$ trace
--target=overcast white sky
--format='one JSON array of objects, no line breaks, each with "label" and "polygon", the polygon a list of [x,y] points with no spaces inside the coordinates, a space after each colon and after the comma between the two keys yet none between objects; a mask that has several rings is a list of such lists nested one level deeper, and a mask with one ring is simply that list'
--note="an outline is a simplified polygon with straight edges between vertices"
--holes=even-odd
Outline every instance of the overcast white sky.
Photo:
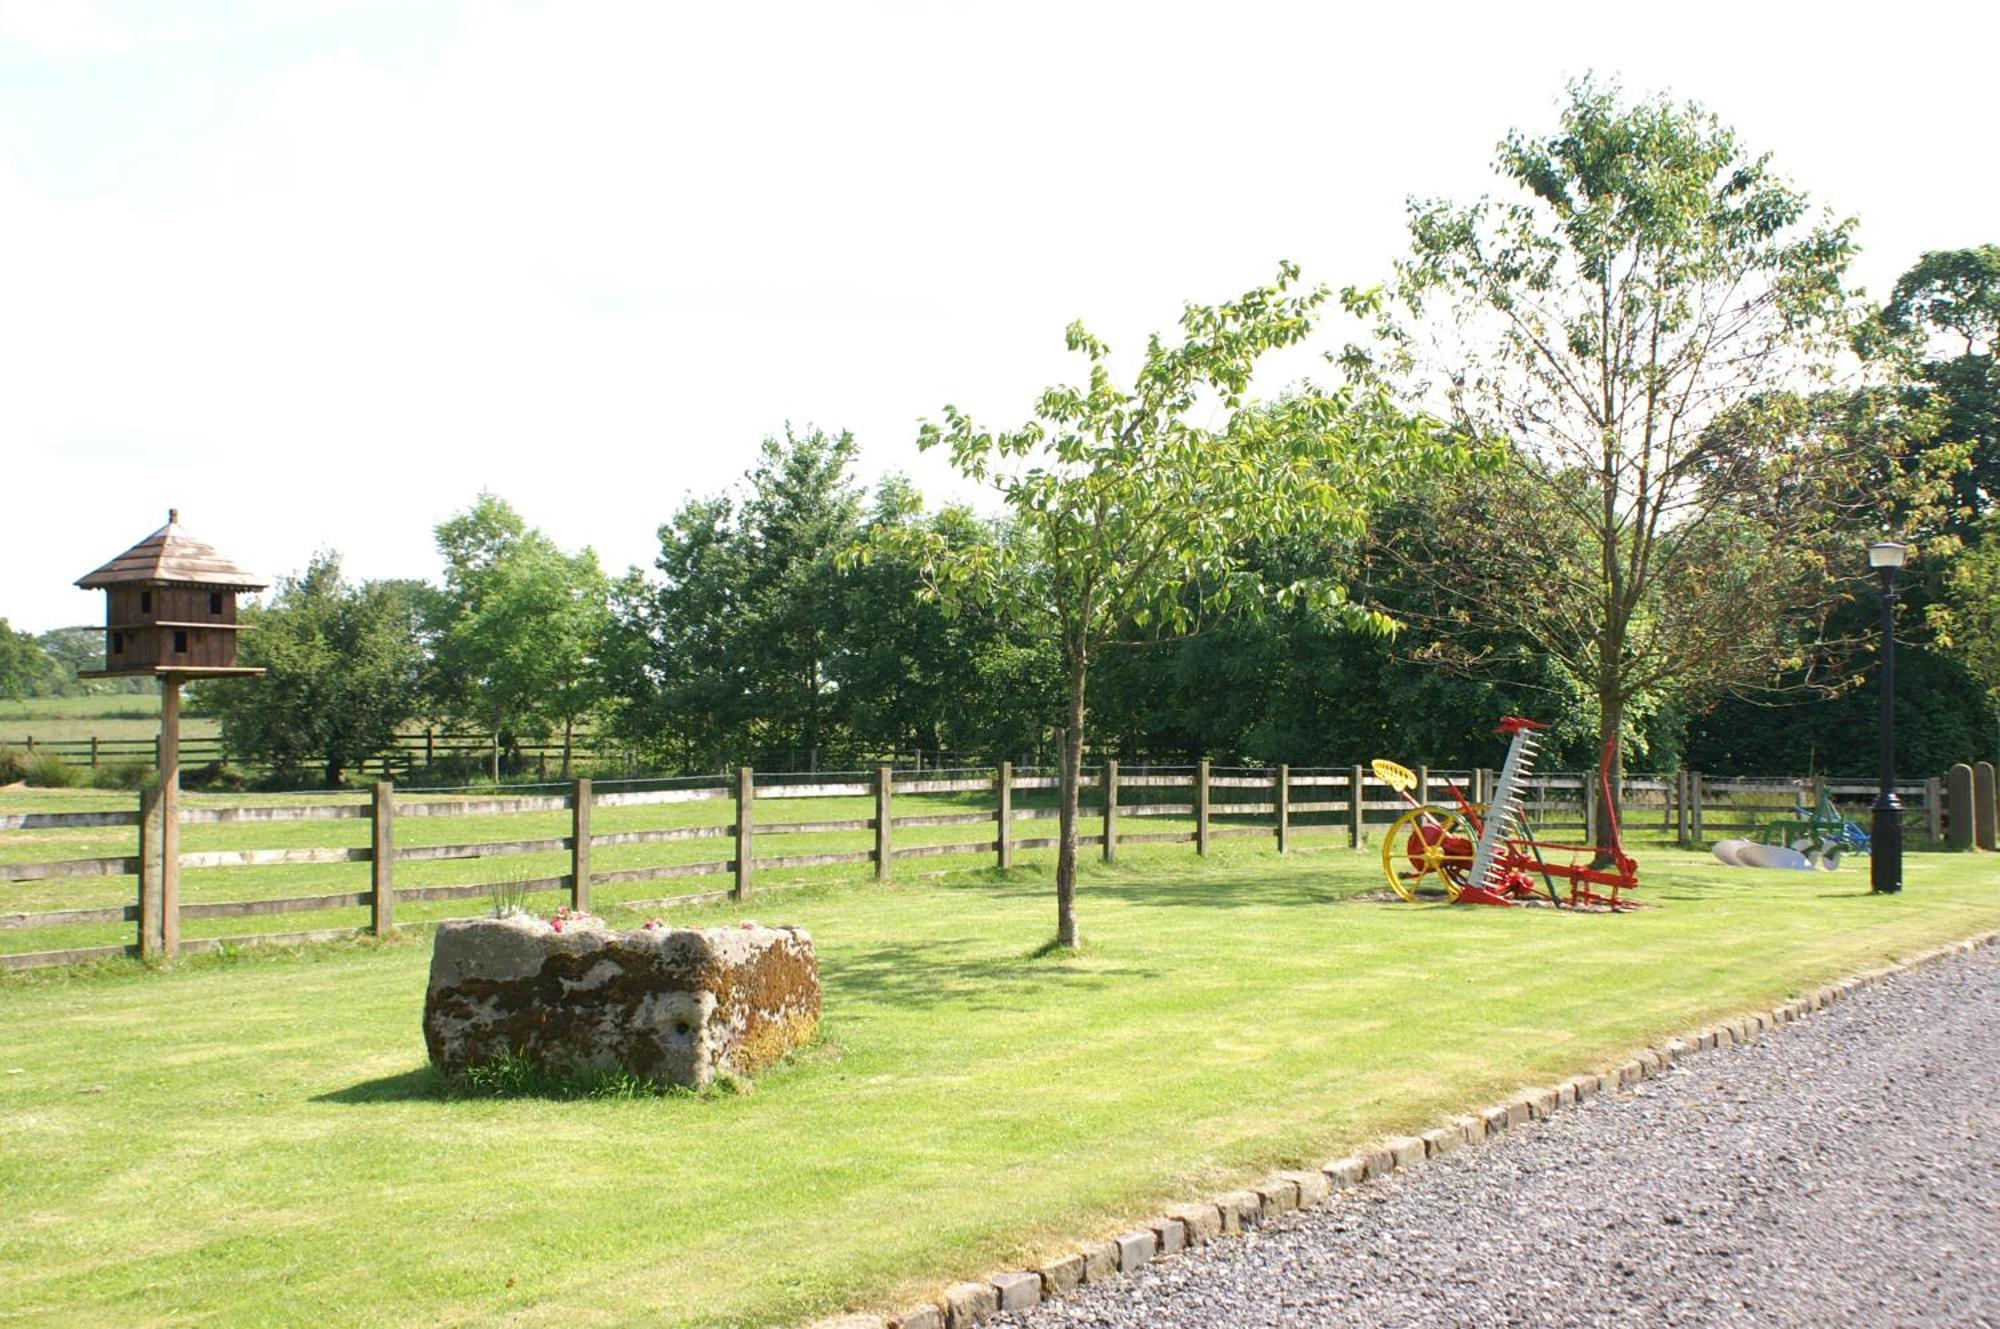
[{"label": "overcast white sky", "polygon": [[1270,276],[1281,257],[1331,285],[1375,282],[1401,246],[1405,197],[1483,191],[1495,142],[1511,127],[1552,127],[1564,80],[1590,70],[1706,103],[1823,203],[1862,219],[1861,282],[1880,293],[1924,250],[2000,240],[1991,67],[2000,25],[1989,5],[1719,5],[947,4],[398,4],[351,0],[243,0],[233,3],[0,0],[0,537],[7,552],[0,616],[31,630],[100,619],[101,606],[69,583],[181,510],[187,527],[258,571],[295,572],[317,547],[340,549],[353,575],[435,575],[430,527],[490,488],[567,546],[593,544],[611,570],[652,561],[655,529],[686,496],[728,485],[786,420],[855,431],[866,478],[901,469],[938,494],[953,483],[941,460],[915,453],[916,422],[949,401],[1006,424],[1069,370],[1060,332],[1076,316],[1122,348],[1171,323],[1183,299],[1220,300]]}]

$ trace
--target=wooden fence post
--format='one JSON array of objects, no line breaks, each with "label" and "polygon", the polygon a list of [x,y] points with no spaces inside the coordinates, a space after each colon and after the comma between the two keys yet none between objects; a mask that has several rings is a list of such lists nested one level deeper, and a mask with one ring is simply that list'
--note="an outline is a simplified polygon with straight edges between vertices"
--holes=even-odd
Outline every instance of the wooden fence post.
[{"label": "wooden fence post", "polygon": [[435,764],[435,727],[427,727],[424,738],[425,766],[429,767]]},{"label": "wooden fence post", "polygon": [[99,765],[99,737],[93,733],[90,739],[90,753],[89,764],[91,769],[96,770]]},{"label": "wooden fence post", "polygon": [[139,795],[138,859],[138,941],[142,960],[156,960],[160,954],[162,917],[160,892],[162,789],[156,783],[142,789]]},{"label": "wooden fence post", "polygon": [[181,677],[176,675],[162,675],[161,679],[162,735],[156,740],[160,757],[159,770],[162,801],[161,828],[161,952],[168,960],[177,956],[180,937],[179,791]]},{"label": "wooden fence post", "polygon": [[1925,779],[1925,796],[1927,847],[1934,849],[1938,848],[1943,839],[1941,797],[1941,780],[1935,776]]},{"label": "wooden fence post", "polygon": [[590,778],[578,778],[573,782],[571,908],[578,913],[588,913],[590,908],[590,860],[591,816],[594,797]]},{"label": "wooden fence post", "polygon": [[1689,805],[1689,840],[1690,848],[1699,845],[1703,838],[1703,794],[1701,782],[1701,774],[1697,771],[1688,771]]},{"label": "wooden fence post", "polygon": [[1104,763],[1102,772],[1103,792],[1102,858],[1105,863],[1115,862],[1119,795],[1118,761],[1108,758]]},{"label": "wooden fence post", "polygon": [[1350,843],[1352,848],[1359,850],[1364,846],[1364,816],[1365,788],[1364,768],[1356,764],[1350,771]]},{"label": "wooden fence post", "polygon": [[[1605,837],[1599,835],[1598,830],[1602,792],[1593,776],[1594,772],[1584,771],[1581,776],[1584,810],[1585,837],[1593,844],[1601,843]],[[1544,797],[1546,801],[1546,786],[1544,786]]]},{"label": "wooden fence post", "polygon": [[2000,850],[2000,791],[1996,791],[1996,769],[1994,763],[1981,761],[1973,764],[1973,797],[1972,820],[1975,842],[1979,849],[1990,851]]},{"label": "wooden fence post", "polygon": [[754,778],[752,768],[746,765],[739,768],[735,793],[736,815],[736,834],[735,838],[736,868],[734,898],[739,901],[749,900],[752,892],[752,864],[753,848]]},{"label": "wooden fence post", "polygon": [[373,784],[370,808],[371,830],[371,931],[376,937],[386,935],[394,930],[394,786],[386,780]]},{"label": "wooden fence post", "polygon": [[1013,812],[1012,805],[1013,763],[1009,760],[1001,760],[996,776],[996,795],[997,799],[996,822],[997,867],[1001,870],[1009,870],[1012,865],[1012,832]]},{"label": "wooden fence post", "polygon": [[1428,765],[1417,767],[1417,783],[1414,793],[1418,805],[1428,805],[1430,801],[1430,791],[1431,781]]},{"label": "wooden fence post", "polygon": [[1209,836],[1210,787],[1210,760],[1204,757],[1198,761],[1196,780],[1196,843],[1198,856],[1208,854]]},{"label": "wooden fence post", "polygon": [[888,880],[892,855],[892,767],[886,763],[877,767],[876,793],[875,879],[879,882]]},{"label": "wooden fence post", "polygon": [[1281,764],[1277,767],[1274,783],[1274,800],[1276,808],[1276,835],[1278,853],[1283,854],[1289,852],[1289,764]]}]

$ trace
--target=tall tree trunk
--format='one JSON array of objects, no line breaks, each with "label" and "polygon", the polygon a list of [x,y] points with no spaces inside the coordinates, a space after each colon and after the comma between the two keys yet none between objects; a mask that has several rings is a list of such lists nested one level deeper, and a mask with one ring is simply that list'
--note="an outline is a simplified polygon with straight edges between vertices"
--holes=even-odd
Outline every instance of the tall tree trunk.
[{"label": "tall tree trunk", "polygon": [[1085,712],[1086,662],[1076,661],[1070,665],[1070,692],[1061,752],[1059,841],[1057,870],[1058,944],[1068,948],[1078,947],[1080,939],[1075,912],[1076,879],[1078,858],[1077,821]]},{"label": "tall tree trunk", "polygon": [[328,757],[324,765],[323,775],[325,788],[330,790],[340,788],[344,771],[344,765],[338,758]]},{"label": "tall tree trunk", "polygon": [[1625,699],[1615,679],[1602,674],[1599,681],[1600,741],[1613,745],[1609,788],[1608,792],[1599,785],[1602,755],[1586,778],[1598,791],[1594,823],[1589,829],[1592,844],[1598,849],[1593,866],[1606,867],[1612,864],[1611,841],[1612,812],[1618,792],[1622,787],[1623,765],[1621,735]]}]

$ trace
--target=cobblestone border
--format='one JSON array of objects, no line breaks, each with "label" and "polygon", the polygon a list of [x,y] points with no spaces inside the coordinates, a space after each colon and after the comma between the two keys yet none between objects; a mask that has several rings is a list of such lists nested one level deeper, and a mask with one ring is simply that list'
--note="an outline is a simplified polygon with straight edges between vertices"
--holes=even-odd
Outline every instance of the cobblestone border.
[{"label": "cobblestone border", "polygon": [[1872,969],[1819,988],[1789,1002],[1716,1023],[1643,1049],[1627,1061],[1597,1073],[1573,1076],[1557,1084],[1526,1090],[1500,1103],[1451,1117],[1417,1135],[1387,1137],[1365,1151],[1329,1161],[1317,1169],[1281,1171],[1258,1185],[1179,1205],[1114,1237],[1089,1242],[1034,1269],[1012,1270],[945,1288],[937,1298],[891,1313],[852,1313],[815,1321],[805,1329],[967,1329],[1002,1311],[1028,1309],[1087,1284],[1123,1277],[1152,1261],[1243,1232],[1287,1211],[1316,1207],[1371,1180],[1485,1140],[1603,1093],[1633,1086],[1698,1053],[1751,1040],[1906,971],[1994,945],[2000,931],[1929,949],[1896,964]]}]

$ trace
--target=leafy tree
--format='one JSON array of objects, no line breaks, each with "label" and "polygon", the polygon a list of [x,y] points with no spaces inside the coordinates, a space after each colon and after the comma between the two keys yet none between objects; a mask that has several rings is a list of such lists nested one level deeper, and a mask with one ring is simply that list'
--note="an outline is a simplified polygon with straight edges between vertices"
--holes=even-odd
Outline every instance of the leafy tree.
[{"label": "leafy tree", "polygon": [[1242,554],[1247,539],[1313,529],[1359,533],[1371,500],[1440,451],[1427,427],[1396,412],[1385,397],[1303,388],[1263,406],[1246,401],[1252,374],[1264,353],[1301,342],[1327,292],[1293,293],[1298,269],[1286,263],[1273,283],[1220,306],[1186,305],[1178,342],[1152,337],[1129,389],[1114,382],[1108,346],[1074,323],[1066,344],[1089,361],[1086,385],[1053,387],[1040,396],[1033,419],[1013,430],[987,431],[954,406],[921,427],[920,448],[945,447],[959,472],[994,489],[1007,505],[1020,537],[1002,544],[953,548],[937,534],[891,539],[891,546],[918,564],[933,589],[962,604],[988,603],[999,591],[1032,597],[1042,628],[1064,671],[1064,699],[1057,890],[1058,944],[1072,948],[1080,942],[1075,909],[1078,804],[1090,671],[1108,647],[1135,634],[1183,633],[1234,604],[1303,598],[1387,627],[1347,601],[1335,579],[1319,575],[1272,587]]},{"label": "leafy tree", "polygon": [[1060,721],[1047,701],[1059,672],[1043,638],[1026,623],[1026,605],[1004,594],[977,605],[959,605],[924,596],[922,568],[895,551],[926,535],[957,552],[1007,539],[1006,527],[982,520],[962,505],[927,514],[908,481],[894,476],[881,484],[861,539],[884,549],[883,556],[848,567],[843,576],[843,620],[833,673],[852,740],[861,750],[877,754],[908,749],[1021,757],[1037,750]]},{"label": "leafy tree", "polygon": [[0,697],[15,699],[56,695],[62,680],[61,668],[42,648],[32,634],[14,630],[4,618],[0,618]]},{"label": "leafy tree", "polygon": [[1996,723],[2000,725],[2000,514],[1990,518],[1951,563],[1944,602],[1933,608],[1932,620],[1941,646],[1952,652],[1984,691]]},{"label": "leafy tree", "polygon": [[492,778],[498,781],[501,750],[510,734],[562,732],[562,775],[569,775],[575,729],[602,699],[599,660],[610,624],[609,585],[591,548],[567,555],[500,498],[483,493],[471,508],[438,525],[435,536],[446,565],[444,586],[430,608],[436,694],[448,715],[475,723],[493,737]]},{"label": "leafy tree", "polygon": [[788,426],[782,438],[766,438],[740,501],[727,494],[689,500],[660,528],[659,585],[629,577],[620,590],[618,665],[620,724],[642,746],[678,765],[711,768],[730,759],[814,766],[845,738],[834,671],[843,614],[843,585],[834,558],[858,533],[860,499],[850,477],[856,450],[852,435],[812,429],[797,434]]},{"label": "leafy tree", "polygon": [[345,771],[393,745],[398,727],[417,713],[424,661],[417,634],[417,608],[402,589],[386,583],[349,584],[342,574],[337,553],[318,553],[299,577],[281,579],[269,604],[245,610],[245,621],[254,629],[241,636],[240,663],[266,669],[264,677],[219,680],[204,686],[203,706],[219,717],[229,751],[290,771],[319,764],[327,788],[340,786]]},{"label": "leafy tree", "polygon": [[1572,86],[1556,133],[1508,135],[1495,170],[1519,191],[1508,200],[1412,201],[1412,253],[1398,264],[1384,366],[1421,400],[1438,402],[1469,435],[1508,443],[1508,463],[1498,474],[1438,492],[1429,539],[1399,551],[1408,577],[1424,582],[1441,659],[1479,665],[1496,630],[1522,630],[1558,669],[1560,684],[1594,700],[1599,734],[1615,747],[1643,711],[1766,681],[1797,663],[1854,562],[1843,527],[1877,516],[1853,482],[1896,445],[1893,429],[1853,429],[1849,402],[1817,391],[1845,343],[1852,222],[1811,218],[1807,199],[1703,108],[1657,99],[1624,106],[1615,91],[1586,80]]},{"label": "leafy tree", "polygon": [[[1512,668],[1490,669],[1477,676],[1439,669],[1413,651],[1408,634],[1385,637],[1303,603],[1264,613],[1231,610],[1204,632],[1109,655],[1093,674],[1091,704],[1097,736],[1127,757],[1210,758],[1299,765],[1342,765],[1376,754],[1439,766],[1497,765],[1505,746],[1492,734],[1493,716],[1524,708],[1523,693],[1547,689],[1549,672],[1537,653],[1521,649]],[[1287,542],[1254,541],[1246,555],[1261,564],[1265,581],[1280,585],[1320,567],[1352,565],[1354,550],[1310,536]],[[1401,525],[1429,520],[1422,507],[1392,505],[1377,516],[1375,538],[1388,545],[1409,537]],[[1570,741],[1582,734],[1573,710],[1558,713],[1550,762],[1573,760]],[[1400,607],[1392,590],[1364,572],[1358,576],[1372,602],[1396,616]],[[1511,650],[1525,642],[1518,635],[1496,639],[1496,648]]]},{"label": "leafy tree", "polygon": [[1965,466],[1954,476],[1954,511],[1947,532],[1961,536],[2000,500],[2000,358],[2000,246],[1984,245],[1965,249],[1928,252],[1900,278],[1880,317],[1880,328],[1888,333],[1885,346],[1875,347],[1903,360],[1914,402],[1939,410],[1934,443],[1963,449]]},{"label": "leafy tree", "polygon": [[46,631],[36,638],[37,643],[57,665],[62,679],[55,695],[92,695],[147,692],[154,686],[152,678],[144,677],[82,680],[77,677],[79,671],[100,669],[104,666],[105,634],[103,626],[74,626]]}]

